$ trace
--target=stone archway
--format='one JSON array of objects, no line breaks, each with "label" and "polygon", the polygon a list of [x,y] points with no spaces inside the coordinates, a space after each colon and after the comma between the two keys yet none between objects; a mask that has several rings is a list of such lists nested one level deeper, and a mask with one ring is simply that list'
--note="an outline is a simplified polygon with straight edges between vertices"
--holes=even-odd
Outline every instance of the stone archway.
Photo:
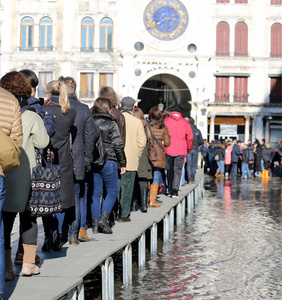
[{"label": "stone archway", "polygon": [[159,74],[154,76],[153,76],[143,83],[139,91],[138,95],[138,99],[141,100],[138,105],[143,111],[146,115],[149,112],[150,108],[159,104],[159,103],[163,103],[165,108],[170,107],[175,104],[181,104],[184,110],[183,116],[190,116],[191,105],[190,103],[192,99],[190,91],[188,87],[184,81],[177,77],[173,75],[169,74]]}]

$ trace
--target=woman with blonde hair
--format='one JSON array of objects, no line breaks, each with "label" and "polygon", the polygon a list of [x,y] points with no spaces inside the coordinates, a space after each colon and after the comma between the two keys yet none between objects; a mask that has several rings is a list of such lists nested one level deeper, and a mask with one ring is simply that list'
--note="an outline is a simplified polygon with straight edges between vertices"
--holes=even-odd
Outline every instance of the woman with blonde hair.
[{"label": "woman with blonde hair", "polygon": [[[69,225],[74,221],[75,217],[74,181],[74,169],[72,156],[71,154],[71,134],[74,133],[73,126],[75,120],[76,112],[70,108],[66,87],[64,83],[56,80],[53,80],[47,84],[46,89],[48,99],[43,107],[42,107],[44,111],[55,116],[56,130],[55,134],[51,138],[49,147],[52,154],[53,163],[62,165],[61,184],[62,202],[62,212],[42,218],[45,232],[45,240],[41,251],[49,251],[52,249],[56,251],[61,250],[61,245],[60,234],[62,234],[62,228],[64,220]],[[76,236],[68,238],[71,245],[78,245],[79,243]],[[74,136],[72,138],[74,141]]]}]

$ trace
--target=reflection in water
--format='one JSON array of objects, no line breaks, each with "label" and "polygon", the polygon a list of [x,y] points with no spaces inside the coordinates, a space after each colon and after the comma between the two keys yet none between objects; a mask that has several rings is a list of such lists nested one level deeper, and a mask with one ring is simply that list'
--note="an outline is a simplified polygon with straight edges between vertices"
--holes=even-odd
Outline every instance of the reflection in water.
[{"label": "reflection in water", "polygon": [[179,227],[170,243],[164,246],[159,242],[159,249],[158,256],[154,259],[150,260],[148,255],[146,269],[139,276],[136,268],[133,274],[133,288],[127,292],[121,290],[119,282],[115,288],[116,299],[282,299],[282,220],[281,205],[282,195],[280,178],[273,178],[263,181],[258,178],[247,180],[236,179],[226,180],[206,177],[205,186],[206,191],[205,198],[200,202],[194,214],[186,217],[186,223]]}]

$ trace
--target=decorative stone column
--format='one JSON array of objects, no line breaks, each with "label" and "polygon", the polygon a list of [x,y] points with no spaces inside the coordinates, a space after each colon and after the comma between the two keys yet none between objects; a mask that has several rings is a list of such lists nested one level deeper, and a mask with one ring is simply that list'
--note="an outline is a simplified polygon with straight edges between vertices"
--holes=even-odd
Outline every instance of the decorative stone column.
[{"label": "decorative stone column", "polygon": [[215,124],[215,115],[210,115],[210,128],[209,141],[210,143],[213,139],[214,140]]},{"label": "decorative stone column", "polygon": [[244,137],[244,141],[246,144],[249,138],[250,126],[250,116],[251,115],[247,114],[245,116],[245,128]]},{"label": "decorative stone column", "polygon": [[260,141],[263,137],[264,139],[263,124],[263,116],[260,114],[259,114],[255,116],[254,121],[254,126],[253,124],[254,130],[254,137],[258,137],[258,138]]},{"label": "decorative stone column", "polygon": [[270,134],[270,119],[269,121],[268,117],[266,117],[265,130],[265,141],[268,142],[269,142]]}]

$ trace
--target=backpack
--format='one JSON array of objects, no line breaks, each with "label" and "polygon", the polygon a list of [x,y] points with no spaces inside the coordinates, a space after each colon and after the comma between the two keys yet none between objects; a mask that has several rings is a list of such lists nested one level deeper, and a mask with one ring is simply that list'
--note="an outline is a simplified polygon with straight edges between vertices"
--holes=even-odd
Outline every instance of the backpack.
[{"label": "backpack", "polygon": [[104,166],[106,162],[107,158],[107,155],[105,147],[103,143],[103,141],[102,136],[100,131],[97,126],[97,130],[99,131],[99,136],[94,146],[93,155],[93,167],[96,168],[100,168]]},{"label": "backpack", "polygon": [[248,151],[249,157],[249,161],[254,161],[255,159],[253,149],[249,149]]},{"label": "backpack", "polygon": [[20,156],[20,150],[19,148],[13,139],[6,135],[6,134],[0,127],[0,141],[1,145],[0,152],[0,166],[2,167],[3,171],[9,171],[19,166],[20,164],[19,158]]}]

